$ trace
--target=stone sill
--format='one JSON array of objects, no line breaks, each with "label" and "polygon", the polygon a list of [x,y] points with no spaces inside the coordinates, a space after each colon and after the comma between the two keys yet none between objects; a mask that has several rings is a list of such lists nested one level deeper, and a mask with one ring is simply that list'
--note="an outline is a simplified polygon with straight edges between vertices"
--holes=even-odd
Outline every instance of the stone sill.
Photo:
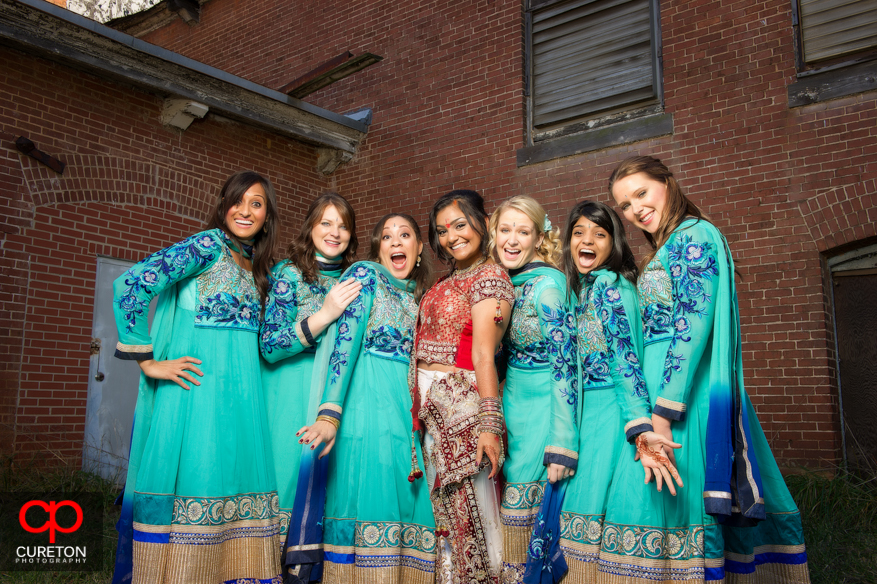
[{"label": "stone sill", "polygon": [[578,133],[544,141],[531,146],[523,147],[517,151],[517,166],[520,167],[607,148],[640,141],[674,133],[672,114],[661,113]]}]

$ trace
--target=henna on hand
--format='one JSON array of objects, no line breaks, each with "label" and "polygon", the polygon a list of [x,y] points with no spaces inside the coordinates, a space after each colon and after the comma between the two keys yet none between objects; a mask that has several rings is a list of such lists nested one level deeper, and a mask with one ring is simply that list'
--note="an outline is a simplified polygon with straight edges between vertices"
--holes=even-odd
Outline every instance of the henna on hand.
[{"label": "henna on hand", "polygon": [[644,434],[640,434],[635,440],[637,452],[642,456],[649,456],[660,464],[668,469],[672,477],[681,485],[681,478],[677,470],[667,457],[650,446]]}]

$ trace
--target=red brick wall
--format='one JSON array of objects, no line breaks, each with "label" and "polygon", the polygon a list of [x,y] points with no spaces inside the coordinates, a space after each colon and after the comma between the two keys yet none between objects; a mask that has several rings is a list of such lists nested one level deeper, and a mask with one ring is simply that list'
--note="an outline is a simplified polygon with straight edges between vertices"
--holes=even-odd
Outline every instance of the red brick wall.
[{"label": "red brick wall", "polygon": [[[193,123],[185,133],[163,128],[159,120],[162,99],[5,48],[0,49],[0,83],[10,96],[0,102],[0,200],[4,210],[0,223],[0,327],[9,332],[0,339],[0,454],[15,452],[18,460],[80,459],[82,453],[97,257],[102,255],[134,261],[201,229],[225,178],[244,167],[269,175],[277,190],[285,228],[281,241],[287,242],[303,217],[304,205],[326,188],[325,178],[315,172],[316,152],[311,147],[211,115]],[[67,163],[63,176],[16,151],[10,136],[27,136],[43,151]]]},{"label": "red brick wall", "polygon": [[674,116],[673,135],[517,169],[514,152],[524,144],[524,104],[522,86],[523,17],[521,0],[482,0],[470,2],[301,2],[212,0],[203,6],[201,23],[193,28],[177,22],[145,39],[271,87],[279,87],[343,51],[378,53],[385,61],[308,97],[306,101],[339,112],[370,106],[376,119],[358,157],[332,177],[332,184],[355,201],[363,233],[386,209],[406,209],[423,221],[432,199],[453,187],[480,189],[491,204],[516,194],[531,194],[544,203],[557,223],[574,201],[590,196],[609,202],[604,184],[615,164],[631,153],[650,153],[667,161],[690,196],[710,214],[729,239],[743,280],[740,286],[747,387],[777,456],[785,463],[819,464],[838,459],[840,443],[832,342],[819,253],[876,235],[877,111],[874,92],[794,109],[788,107],[787,86],[795,80],[790,0],[711,2],[704,0],[664,0],[661,5],[666,110]]}]

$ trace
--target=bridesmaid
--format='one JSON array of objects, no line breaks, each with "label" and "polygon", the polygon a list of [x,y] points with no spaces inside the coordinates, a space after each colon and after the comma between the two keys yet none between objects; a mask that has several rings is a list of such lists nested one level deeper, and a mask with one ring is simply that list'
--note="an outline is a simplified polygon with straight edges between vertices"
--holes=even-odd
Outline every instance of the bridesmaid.
[{"label": "bridesmaid", "polygon": [[505,481],[500,512],[503,536],[503,567],[502,582],[520,582],[524,574],[528,548],[542,500],[546,480],[554,483],[572,474],[578,463],[578,435],[575,418],[578,402],[575,334],[572,315],[567,306],[567,285],[564,274],[556,268],[561,259],[561,243],[542,206],[530,196],[516,196],[504,202],[492,214],[489,225],[490,252],[509,272],[514,287],[515,301],[510,323],[503,344],[509,366],[502,397],[508,440],[508,452],[504,469]]},{"label": "bridesmaid", "polygon": [[326,192],[311,203],[300,232],[287,251],[287,258],[275,265],[269,278],[270,286],[260,337],[260,347],[263,358],[262,384],[268,415],[268,426],[280,502],[281,536],[286,537],[296,493],[301,453],[295,431],[305,424],[317,403],[310,404],[311,377],[316,348],[325,330],[357,296],[361,284],[353,280],[338,284],[339,277],[354,261],[358,244],[355,232],[355,216],[352,208],[345,198],[335,192]]},{"label": "bridesmaid", "polygon": [[[657,472],[659,490],[665,477],[670,491],[676,492],[670,477],[675,471],[666,459],[664,448],[678,447],[651,431],[650,406],[639,357],[642,353],[642,333],[635,285],[637,269],[618,216],[611,208],[599,202],[583,201],[572,207],[567,220],[563,241],[563,264],[569,287],[576,301],[575,314],[582,387],[578,443],[580,472],[570,480],[562,506],[560,546],[569,566],[568,582],[597,582],[599,569],[617,565],[613,552],[617,539],[607,537],[603,528],[612,492],[621,491],[618,504],[624,505],[653,496],[654,490],[643,482],[643,467],[647,477]],[[634,441],[659,453],[664,464],[652,457],[641,457],[639,462],[635,461]]]},{"label": "bridesmaid", "polygon": [[[740,324],[733,261],[725,238],[694,203],[685,196],[670,170],[656,158],[644,156],[625,159],[609,178],[609,191],[627,220],[642,231],[652,250],[646,257],[638,285],[645,336],[643,370],[652,408],[651,421],[656,432],[682,445],[674,460],[688,487],[675,497],[663,492],[657,507],[630,498],[614,507],[618,512],[606,521],[625,556],[624,563],[645,579],[694,582],[710,581],[775,583],[810,582],[800,515],[774,459],[743,385]],[[612,581],[629,581],[619,576]]]},{"label": "bridesmaid", "polygon": [[429,584],[435,581],[435,527],[425,481],[409,481],[409,470],[421,452],[409,428],[412,403],[407,381],[418,301],[431,282],[431,269],[423,253],[420,229],[412,217],[396,213],[380,218],[372,233],[368,262],[356,263],[343,275],[362,284],[361,293],[330,328],[324,345],[319,350],[317,362],[322,369],[325,390],[315,423],[300,429],[301,441],[313,450],[324,442],[320,457],[330,454],[324,516],[322,520],[324,556],[323,584],[358,582]]},{"label": "bridesmaid", "polygon": [[[137,361],[142,369],[123,504],[114,583],[134,580],[139,583],[188,582],[268,581],[279,576],[278,551],[279,518],[275,478],[269,450],[258,353],[259,320],[268,290],[268,274],[278,226],[274,189],[268,179],[249,171],[233,174],[222,187],[206,230],[140,261],[114,282],[114,308],[119,335],[116,357]],[[150,336],[147,319],[150,301],[159,296]],[[133,569],[130,555],[133,540]]]}]

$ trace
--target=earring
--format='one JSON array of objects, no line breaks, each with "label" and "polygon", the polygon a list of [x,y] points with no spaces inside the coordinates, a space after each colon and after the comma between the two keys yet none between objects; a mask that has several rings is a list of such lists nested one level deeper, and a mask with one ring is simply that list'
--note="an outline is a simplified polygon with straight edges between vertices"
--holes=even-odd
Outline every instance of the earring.
[{"label": "earring", "polygon": [[418,255],[416,261],[416,267],[419,267],[421,262],[421,257],[422,256]]}]

